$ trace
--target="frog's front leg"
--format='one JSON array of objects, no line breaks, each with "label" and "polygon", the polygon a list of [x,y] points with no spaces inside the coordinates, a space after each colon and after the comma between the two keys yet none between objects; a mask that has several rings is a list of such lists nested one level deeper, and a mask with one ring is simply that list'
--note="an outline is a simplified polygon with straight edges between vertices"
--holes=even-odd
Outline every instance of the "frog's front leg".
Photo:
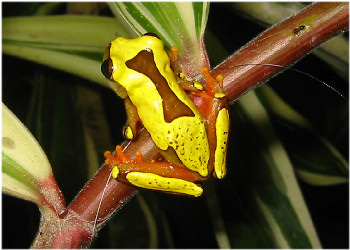
[{"label": "frog's front leg", "polygon": [[143,161],[141,152],[137,152],[135,160],[128,158],[123,152],[121,147],[117,145],[115,155],[108,151],[104,153],[106,158],[105,163],[112,168],[112,177],[124,182],[127,182],[133,185],[143,188],[179,194],[184,194],[198,197],[203,193],[203,189],[198,185],[193,182],[205,179],[196,173],[186,168],[165,162],[154,162],[156,161],[147,162]]},{"label": "frog's front leg", "polygon": [[171,66],[176,73],[177,81],[183,90],[192,95],[192,99],[203,116],[205,117],[207,126],[207,131],[210,147],[210,156],[209,173],[213,170],[216,177],[222,179],[226,173],[226,161],[227,145],[229,130],[229,124],[230,124],[228,108],[228,101],[223,89],[223,77],[219,74],[215,79],[210,73],[208,68],[204,67],[200,70],[204,77],[206,84],[204,89],[202,84],[195,81],[191,81],[182,73],[177,61],[178,55],[178,49],[175,45],[171,50],[170,56]]},{"label": "frog's front leg", "polygon": [[191,91],[192,95],[200,99],[196,104],[198,108],[205,117],[207,125],[207,133],[209,138],[211,159],[209,164],[210,170],[214,168],[214,175],[218,178],[223,178],[226,174],[226,161],[227,145],[229,133],[229,124],[230,124],[227,98],[223,91],[223,79],[221,75],[219,75],[215,78],[212,76],[207,68],[203,67],[201,71],[206,81],[205,91]]},{"label": "frog's front leg", "polygon": [[142,126],[136,107],[132,103],[129,98],[130,97],[126,97],[124,100],[125,108],[127,116],[127,121],[123,129],[123,134],[126,139],[130,140],[134,139],[137,135]]}]

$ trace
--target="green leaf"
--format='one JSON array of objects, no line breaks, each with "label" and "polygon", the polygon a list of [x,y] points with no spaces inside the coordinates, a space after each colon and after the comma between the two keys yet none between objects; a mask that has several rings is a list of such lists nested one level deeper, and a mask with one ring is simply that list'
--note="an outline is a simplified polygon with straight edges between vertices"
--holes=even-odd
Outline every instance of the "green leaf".
[{"label": "green leaf", "polygon": [[5,43],[3,45],[3,50],[6,54],[19,57],[25,59],[61,70],[71,73],[75,74],[90,81],[98,83],[103,86],[108,87],[107,83],[100,71],[101,62],[97,60],[92,60],[84,56],[74,55],[70,53],[52,50],[36,48],[31,46],[14,45]]},{"label": "green leaf", "polygon": [[126,3],[119,2],[110,4],[112,10],[116,9],[125,17],[129,24],[135,31],[139,35],[149,32],[154,32],[161,37],[168,48],[175,45],[181,48],[185,47],[185,39],[195,43],[203,36],[207,20],[209,7],[209,3],[191,2],[164,2],[154,3],[150,2],[136,3]]},{"label": "green leaf", "polygon": [[320,243],[294,173],[293,167],[283,146],[276,134],[270,120],[268,113],[255,94],[251,92],[240,99],[235,113],[236,119],[244,121],[239,124],[239,131],[235,131],[233,123],[234,136],[242,137],[245,143],[236,144],[234,159],[239,155],[242,157],[241,161],[235,163],[235,171],[230,175],[237,175],[229,181],[235,182],[239,198],[239,205],[244,214],[244,222],[240,221],[234,225],[230,225],[234,230],[230,229],[232,247],[237,248],[320,248]]},{"label": "green leaf", "polygon": [[190,76],[194,76],[200,73],[200,68],[208,64],[203,42],[203,38],[208,16],[209,7],[209,3],[205,2],[145,2],[141,3],[137,2],[118,2],[109,4],[113,12],[117,15],[121,14],[125,19],[129,25],[133,28],[137,35],[141,35],[148,32],[156,33],[163,41],[169,50],[173,45],[179,47],[179,64],[182,66],[184,73]]},{"label": "green leaf", "polygon": [[65,49],[71,47],[72,51],[76,50],[77,46],[82,47],[85,52],[85,47],[91,51],[103,53],[109,42],[117,36],[127,36],[126,32],[115,18],[92,16],[77,16],[63,15],[61,16],[45,16],[23,17],[19,17],[3,18],[3,39],[15,42],[23,42],[44,48],[49,45],[55,46],[56,49],[60,49],[63,45]]},{"label": "green leaf", "polygon": [[[35,135],[49,157],[54,171],[55,177],[59,182],[65,195],[67,200],[71,200],[75,196],[77,189],[82,187],[87,179],[88,175],[92,175],[100,166],[104,159],[103,152],[108,148],[113,147],[110,141],[109,128],[101,125],[103,122],[103,111],[100,106],[99,93],[95,90],[81,85],[86,82],[81,79],[72,78],[68,75],[57,71],[47,70],[48,71],[41,70],[35,74],[33,94],[31,98],[30,108],[28,114],[28,126]],[[74,181],[75,185],[68,185]],[[96,138],[101,139],[97,143]]]},{"label": "green leaf", "polygon": [[206,200],[209,208],[212,221],[214,229],[216,239],[220,249],[230,249],[232,248],[229,240],[228,233],[225,227],[225,220],[222,211],[221,211],[219,199],[217,194],[217,190],[215,187],[213,178],[206,180],[205,186],[205,190],[207,198]]},{"label": "green leaf", "polygon": [[106,81],[100,71],[100,65],[104,51],[111,40],[120,35],[124,36],[128,34],[125,31],[114,18],[85,16],[44,16],[40,17],[25,17],[3,18],[3,53],[29,60],[72,73],[107,87]]},{"label": "green leaf", "polygon": [[[79,113],[82,125],[82,129],[84,138],[84,144],[86,152],[85,155],[87,158],[88,176],[92,177],[100,166],[100,165],[104,160],[103,156],[106,149],[113,148],[114,146],[112,139],[109,122],[108,123],[103,103],[104,101],[103,96],[98,92],[93,89],[83,86],[77,86],[77,105],[79,108]],[[62,118],[63,122],[66,120]]]},{"label": "green leaf", "polygon": [[271,113],[275,114],[276,125],[278,129],[279,135],[283,141],[288,153],[295,164],[296,171],[301,179],[309,184],[318,185],[332,185],[348,182],[348,163],[344,158],[331,143],[321,135],[317,134],[311,124],[299,113],[292,108],[277,95],[272,89],[267,86],[257,89],[260,98]]},{"label": "green leaf", "polygon": [[2,103],[2,174],[2,188],[5,193],[11,195],[38,203],[40,196],[39,183],[51,176],[52,172],[50,164],[45,154],[38,143],[28,130],[8,108]]}]

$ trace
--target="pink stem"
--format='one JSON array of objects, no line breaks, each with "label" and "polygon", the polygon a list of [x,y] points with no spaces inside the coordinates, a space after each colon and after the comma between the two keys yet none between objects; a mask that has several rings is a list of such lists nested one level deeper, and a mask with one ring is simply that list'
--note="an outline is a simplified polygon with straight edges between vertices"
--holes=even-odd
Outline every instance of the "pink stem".
[{"label": "pink stem", "polygon": [[[305,9],[300,13],[272,27],[261,34],[222,63],[213,69],[213,75],[222,74],[224,77],[224,84],[227,96],[232,101],[236,100],[238,97],[267,80],[296,62],[313,49],[339,33],[349,28],[349,4],[346,2],[323,2],[321,3],[316,3]],[[306,27],[295,34],[295,29],[302,25]],[[265,66],[264,64],[280,65],[286,67]]]}]

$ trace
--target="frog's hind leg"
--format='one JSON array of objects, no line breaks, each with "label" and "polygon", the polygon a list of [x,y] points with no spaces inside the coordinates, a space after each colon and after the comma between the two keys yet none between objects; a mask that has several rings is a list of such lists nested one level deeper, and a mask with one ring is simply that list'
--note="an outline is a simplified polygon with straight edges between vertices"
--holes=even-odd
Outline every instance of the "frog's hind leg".
[{"label": "frog's hind leg", "polygon": [[128,158],[123,152],[121,147],[117,145],[115,156],[109,151],[105,152],[105,156],[106,158],[105,163],[111,167],[112,177],[124,182],[127,182],[131,184],[142,188],[187,195],[198,197],[203,193],[203,189],[198,185],[193,182],[201,180],[203,179],[196,173],[186,168],[165,162],[154,162],[156,161],[147,162],[143,161],[142,154],[138,152],[135,160]]},{"label": "frog's hind leg", "polygon": [[218,178],[223,178],[226,174],[226,160],[227,144],[229,132],[230,120],[229,121],[228,102],[223,90],[223,78],[220,74],[214,78],[206,67],[202,67],[201,71],[205,79],[206,84],[204,91],[191,92],[192,95],[199,97],[202,101],[197,106],[206,119],[207,125],[207,132],[210,144],[211,158],[209,166],[210,170],[214,169],[214,175]]}]

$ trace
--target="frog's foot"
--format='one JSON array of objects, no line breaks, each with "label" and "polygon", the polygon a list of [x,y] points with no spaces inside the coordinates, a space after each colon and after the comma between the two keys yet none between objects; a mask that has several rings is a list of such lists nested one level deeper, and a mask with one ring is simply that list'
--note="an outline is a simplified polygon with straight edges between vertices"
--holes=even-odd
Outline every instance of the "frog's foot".
[{"label": "frog's foot", "polygon": [[104,152],[106,158],[105,163],[111,167],[112,177],[124,182],[127,182],[133,185],[144,188],[149,189],[180,194],[184,194],[197,197],[202,194],[203,190],[200,186],[194,183],[195,181],[204,180],[198,174],[184,167],[171,164],[168,162],[154,162],[156,161],[147,162],[143,161],[141,152],[136,152],[136,159],[131,159],[124,154],[122,147],[117,146],[115,156],[109,151]]},{"label": "frog's foot", "polygon": [[177,46],[173,46],[170,51],[170,60],[173,64],[173,62],[177,61],[178,57],[178,52],[179,50]]},{"label": "frog's foot", "polygon": [[111,151],[107,151],[104,153],[105,159],[106,157],[105,164],[106,164],[110,166],[114,166],[119,164],[122,163],[132,163],[138,160],[136,157],[136,160],[131,159],[127,156],[124,153],[122,147],[118,145],[117,147],[116,145],[115,155],[112,154]]},{"label": "frog's foot", "polygon": [[137,135],[139,131],[141,128],[141,121],[138,115],[138,113],[136,107],[134,106],[129,98],[125,98],[124,100],[126,113],[127,113],[127,120],[126,124],[123,129],[123,134],[125,138],[129,140],[133,140]]},{"label": "frog's foot", "polygon": [[[200,111],[207,120],[213,111],[218,111],[222,106],[227,106],[226,102],[226,96],[223,91],[223,79],[222,75],[218,75],[215,79],[209,72],[208,68],[204,67],[201,70],[201,71],[205,79],[206,85],[205,83],[205,88],[196,88],[196,90],[189,89],[191,95],[193,96],[192,99]],[[200,86],[200,83],[197,83],[197,86]],[[183,86],[182,88],[186,90]]]},{"label": "frog's foot", "polygon": [[173,193],[180,194],[184,194],[193,196],[197,197],[202,195],[203,189],[198,185],[192,182],[181,179],[164,177],[156,174],[151,173],[137,172],[131,172],[126,175],[126,177],[130,183],[136,186],[143,188]]},{"label": "frog's foot", "polygon": [[169,56],[170,60],[170,64],[171,68],[176,75],[178,75],[181,79],[181,76],[179,76],[181,74],[181,68],[177,61],[178,61],[178,52],[179,50],[177,46],[173,46],[170,51],[170,55]]},{"label": "frog's foot", "polygon": [[224,97],[225,95],[223,92],[223,76],[219,74],[214,78],[207,67],[202,67],[201,70],[201,72],[204,77],[206,81],[206,91],[209,95],[214,96],[217,98],[220,98],[222,94]]}]

